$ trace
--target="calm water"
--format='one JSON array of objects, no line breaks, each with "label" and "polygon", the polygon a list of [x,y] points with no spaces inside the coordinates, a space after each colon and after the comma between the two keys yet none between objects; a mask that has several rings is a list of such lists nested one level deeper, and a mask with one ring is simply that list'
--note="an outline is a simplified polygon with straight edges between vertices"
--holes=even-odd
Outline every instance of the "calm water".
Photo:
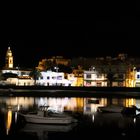
[{"label": "calm water", "polygon": [[[112,105],[123,106],[128,107],[132,105],[137,105],[135,106],[140,107],[140,99],[130,98],[92,98],[62,97],[64,98],[56,97],[55,98],[49,97],[0,97],[0,139],[27,139],[44,140],[48,139],[49,140],[63,139],[67,140],[78,139],[86,139],[90,137],[93,139],[96,137],[103,139],[116,139],[120,138],[127,139],[131,139],[135,138],[140,135],[140,117],[133,117],[130,115],[124,115],[120,113],[103,113],[97,112],[97,108],[100,106]],[[44,125],[25,123],[21,117],[17,115],[17,111],[27,111],[34,110],[42,105],[47,105],[60,111],[64,111],[69,113],[75,117],[79,122],[68,125]],[[136,112],[137,115],[140,112]]]}]

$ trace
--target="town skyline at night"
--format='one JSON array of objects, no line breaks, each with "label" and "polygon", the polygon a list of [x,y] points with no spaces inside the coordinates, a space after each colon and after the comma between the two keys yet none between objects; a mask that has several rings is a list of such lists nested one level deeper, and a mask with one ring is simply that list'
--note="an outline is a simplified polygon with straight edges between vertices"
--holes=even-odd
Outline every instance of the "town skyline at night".
[{"label": "town skyline at night", "polygon": [[[88,58],[86,59],[91,58],[95,59],[98,58],[104,58],[104,59],[108,57],[114,58],[118,57],[119,54],[124,54],[129,58],[138,58],[139,60],[140,56],[138,55],[137,55],[130,53],[132,55],[129,55],[129,53],[125,53],[119,52],[121,53],[117,52],[119,53],[116,52],[111,54],[110,53],[106,54],[106,53],[104,54],[100,53],[102,54],[97,53],[96,55],[96,53],[91,55],[81,54],[81,53],[76,55],[76,53],[74,56],[74,52],[72,55],[66,55],[66,53],[51,52],[45,53],[44,51],[42,52],[38,51],[42,49],[38,48],[35,48],[35,50],[31,49],[32,48],[29,49],[30,51],[28,52],[26,52],[24,49],[23,53],[21,48],[18,49],[20,50],[18,50],[14,47],[8,46],[10,47],[13,54],[14,67],[15,66],[19,66],[27,68],[29,67],[30,68],[36,67],[38,65],[39,61],[43,60],[41,59],[46,59],[54,57],[60,56],[67,59],[73,59],[77,58],[75,59],[82,58]],[[6,52],[8,48],[9,47],[5,48],[4,47],[1,57],[1,62],[0,66],[3,67],[5,64],[5,60]],[[31,55],[31,50],[32,51],[33,51],[32,53]],[[30,55],[28,54],[29,52],[30,53]]]},{"label": "town skyline at night", "polygon": [[[104,57],[109,56],[114,57],[121,53],[128,54],[128,57],[139,57],[139,51],[138,51],[140,43],[139,42],[140,35],[139,34],[140,29],[139,26],[140,17],[137,8],[132,14],[132,12],[125,14],[126,9],[123,6],[115,7],[120,10],[121,14],[118,13],[115,8],[111,8],[111,12],[106,12],[103,8],[96,10],[89,9],[82,12],[72,11],[75,12],[70,14],[64,13],[59,14],[59,12],[55,14],[51,13],[52,14],[48,15],[44,12],[38,11],[32,11],[29,9],[25,12],[22,8],[17,12],[13,13],[12,16],[9,14],[7,18],[9,20],[8,25],[6,28],[6,37],[0,38],[0,61],[3,65],[6,50],[10,46],[14,56],[14,60],[15,60],[17,64],[22,64],[26,66],[32,65],[35,66],[37,62],[41,59],[48,57],[55,56],[62,56],[70,58],[75,57]],[[69,10],[64,9],[68,12]]]}]

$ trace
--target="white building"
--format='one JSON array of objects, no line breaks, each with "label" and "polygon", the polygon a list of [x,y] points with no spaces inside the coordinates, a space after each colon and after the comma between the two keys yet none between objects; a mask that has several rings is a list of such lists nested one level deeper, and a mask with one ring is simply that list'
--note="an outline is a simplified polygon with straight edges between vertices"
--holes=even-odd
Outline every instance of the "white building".
[{"label": "white building", "polygon": [[30,77],[25,77],[27,78],[23,77],[18,77],[20,78],[7,78],[6,83],[7,81],[7,85],[8,84],[19,86],[30,86],[34,85],[34,80]]},{"label": "white building", "polygon": [[32,70],[23,70],[16,68],[14,69],[5,69],[1,70],[1,71],[2,74],[6,73],[10,73],[17,74],[19,76],[29,76],[29,75],[31,71]]},{"label": "white building", "polygon": [[72,83],[70,83],[72,82],[64,78],[64,73],[62,72],[57,72],[47,71],[45,72],[41,72],[41,78],[40,76],[36,82],[36,84],[40,85],[49,86],[57,86],[55,85],[60,86],[71,86]]},{"label": "white building", "polygon": [[88,71],[84,71],[84,86],[98,86],[102,87],[107,86],[107,84],[106,75],[102,73],[100,73],[94,68],[92,68],[92,69]]},{"label": "white building", "polygon": [[135,71],[135,81],[134,79],[135,83],[135,87],[140,87],[140,69],[138,67]]},{"label": "white building", "polygon": [[71,81],[72,85],[71,83],[71,86],[76,86],[77,82],[77,77],[74,76],[74,74],[68,74],[67,77],[68,80]]}]

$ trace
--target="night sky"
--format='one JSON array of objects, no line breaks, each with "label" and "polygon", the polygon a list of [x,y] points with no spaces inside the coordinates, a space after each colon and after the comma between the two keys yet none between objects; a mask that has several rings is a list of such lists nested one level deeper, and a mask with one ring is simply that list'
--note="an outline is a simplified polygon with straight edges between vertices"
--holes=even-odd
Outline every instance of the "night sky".
[{"label": "night sky", "polygon": [[[54,12],[53,10],[48,12],[45,8],[29,7],[25,9],[23,7],[19,7],[14,11],[8,13],[7,17],[4,17],[4,21],[1,27],[3,30],[3,36],[0,40],[0,66],[3,66],[5,62],[5,54],[8,46],[10,46],[14,56],[14,64],[24,67],[32,67],[37,66],[39,60],[49,57],[53,55],[62,55],[66,57],[77,57],[81,56],[88,57],[95,57],[110,56],[114,57],[118,55],[118,53],[127,53],[131,57],[139,57],[139,51],[136,49],[139,49],[140,43],[139,38],[140,40],[140,22],[139,9],[136,3],[135,8],[132,12],[130,7],[124,8],[123,6],[119,6],[119,8],[116,6],[108,9],[108,7],[103,8],[104,4],[102,6],[94,7],[90,6],[85,8],[77,9],[77,6],[73,9],[66,7],[62,12],[56,11]],[[81,9],[83,10],[81,13]]]}]

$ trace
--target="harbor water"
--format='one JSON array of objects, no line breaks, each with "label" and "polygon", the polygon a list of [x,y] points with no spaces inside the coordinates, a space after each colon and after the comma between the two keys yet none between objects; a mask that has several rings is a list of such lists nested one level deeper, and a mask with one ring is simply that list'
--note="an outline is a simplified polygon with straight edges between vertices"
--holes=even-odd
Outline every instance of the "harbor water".
[{"label": "harbor water", "polygon": [[[120,138],[127,139],[133,139],[140,136],[140,118],[139,111],[136,111],[136,114],[124,114],[121,112],[99,112],[98,109],[100,107],[108,106],[112,105],[120,107],[131,107],[132,105],[140,108],[140,98],[131,98],[125,97],[121,98],[113,97],[83,97],[51,97],[47,96],[39,97],[41,96],[35,97],[25,97],[27,96],[22,97],[18,96],[19,97],[11,96],[1,96],[0,99],[0,139],[12,139],[16,140],[20,139],[29,140],[27,139],[37,140],[53,140],[60,139],[64,140],[85,139],[85,140],[90,138],[95,139],[93,138],[104,139],[116,139]],[[74,117],[78,122],[66,125],[50,124],[37,124],[29,123],[25,122],[24,118],[18,115],[18,112],[22,111],[26,112],[35,110],[44,105],[48,106],[56,110],[67,113]]]}]

